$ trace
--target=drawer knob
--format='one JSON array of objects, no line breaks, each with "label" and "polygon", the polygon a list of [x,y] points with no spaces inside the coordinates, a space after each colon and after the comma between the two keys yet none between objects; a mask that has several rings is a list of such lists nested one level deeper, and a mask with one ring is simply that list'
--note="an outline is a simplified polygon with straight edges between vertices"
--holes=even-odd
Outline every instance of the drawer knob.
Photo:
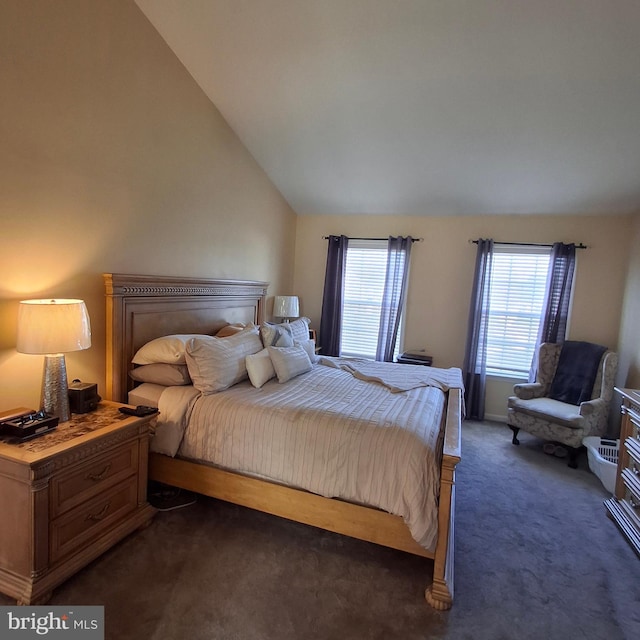
[{"label": "drawer knob", "polygon": [[104,506],[100,512],[96,514],[88,514],[85,519],[92,521],[99,521],[103,519],[106,515],[110,507],[110,500]]},{"label": "drawer knob", "polygon": [[103,480],[106,475],[109,471],[111,467],[111,463],[108,463],[102,471],[98,474],[93,474],[91,473],[87,474],[86,479],[88,479],[94,481],[99,481]]}]

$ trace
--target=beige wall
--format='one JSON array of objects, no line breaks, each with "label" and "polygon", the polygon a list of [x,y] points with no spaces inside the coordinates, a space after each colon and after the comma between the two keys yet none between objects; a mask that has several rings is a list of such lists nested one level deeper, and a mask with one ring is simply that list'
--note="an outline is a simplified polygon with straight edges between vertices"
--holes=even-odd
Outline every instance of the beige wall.
[{"label": "beige wall", "polygon": [[[579,251],[569,338],[579,340],[587,340],[617,347],[633,220],[622,216],[489,216],[467,217],[419,217],[357,216],[347,217],[299,216],[297,227],[294,291],[301,296],[302,312],[311,318],[315,327],[319,326],[327,245],[323,235],[342,234],[357,237],[385,237],[390,234],[423,237],[425,242],[413,244],[404,348],[425,348],[433,355],[435,366],[462,366],[476,247],[468,241],[480,237],[491,237],[498,241],[527,242],[582,242],[590,248]],[[495,416],[504,415],[505,400],[512,383],[499,381],[488,386],[487,414]]]},{"label": "beige wall", "polygon": [[104,321],[103,272],[137,273],[270,280],[270,294],[288,291],[292,285],[295,215],[216,110],[131,0],[65,0],[61,2],[23,1],[4,3],[0,9],[0,75],[3,84],[0,105],[0,223],[2,231],[0,274],[0,410],[38,404],[42,357],[15,353],[17,301],[35,297],[80,297],[86,299],[93,327],[93,348],[67,356],[69,376],[97,382],[104,389]]},{"label": "beige wall", "polygon": [[640,214],[634,220],[631,235],[631,243],[632,249],[630,255],[629,266],[622,319],[620,343],[620,360],[618,384],[632,388],[640,388],[640,249]]}]

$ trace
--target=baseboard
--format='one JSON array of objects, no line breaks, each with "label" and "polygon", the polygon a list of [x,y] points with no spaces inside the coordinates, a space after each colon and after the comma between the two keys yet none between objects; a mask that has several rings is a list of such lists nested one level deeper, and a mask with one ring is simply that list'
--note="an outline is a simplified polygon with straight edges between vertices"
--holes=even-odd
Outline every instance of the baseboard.
[{"label": "baseboard", "polygon": [[495,422],[505,423],[506,425],[507,420],[507,416],[505,415],[485,414],[485,418],[483,419]]}]

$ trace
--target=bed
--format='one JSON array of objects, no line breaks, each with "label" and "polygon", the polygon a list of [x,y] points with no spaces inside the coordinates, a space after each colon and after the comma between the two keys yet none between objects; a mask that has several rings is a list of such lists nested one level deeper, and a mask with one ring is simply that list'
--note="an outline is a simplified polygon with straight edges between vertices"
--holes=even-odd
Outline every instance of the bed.
[{"label": "bed", "polygon": [[[368,506],[359,500],[332,498],[281,480],[236,471],[228,465],[218,466],[203,462],[194,448],[191,453],[195,458],[184,456],[181,451],[174,456],[151,452],[149,464],[150,479],[363,540],[433,559],[433,580],[424,593],[427,603],[439,610],[449,609],[453,603],[454,558],[455,470],[460,458],[462,403],[462,389],[454,386],[442,393],[442,410],[433,414],[437,416],[434,472],[438,481],[432,516],[436,523],[433,544],[418,544],[404,519],[379,507]],[[213,335],[225,326],[236,323],[260,325],[265,319],[265,302],[268,282],[115,274],[104,274],[107,316],[107,398],[125,403],[135,384],[130,375],[134,354],[144,345],[158,337],[176,334],[196,334]],[[218,395],[226,402],[238,395],[245,404],[251,396],[249,385],[240,385]],[[328,385],[336,383],[326,367],[318,367],[314,380],[327,379]],[[280,393],[282,387],[276,382],[269,387],[271,393]],[[403,364],[402,369],[419,369]],[[205,402],[219,402],[216,397]]]}]

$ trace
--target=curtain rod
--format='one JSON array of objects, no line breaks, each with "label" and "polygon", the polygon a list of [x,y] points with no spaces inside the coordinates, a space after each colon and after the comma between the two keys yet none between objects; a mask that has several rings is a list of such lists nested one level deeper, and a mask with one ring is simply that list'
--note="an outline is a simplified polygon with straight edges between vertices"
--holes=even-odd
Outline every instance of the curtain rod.
[{"label": "curtain rod", "polygon": [[[553,244],[543,243],[534,243],[512,242],[504,242],[494,241],[495,244],[501,244],[518,246],[549,247],[553,247]],[[576,249],[586,249],[589,247],[581,242],[579,243],[574,243]],[[469,240],[469,243],[478,244],[479,240]]]},{"label": "curtain rod", "polygon": [[[382,241],[386,241],[390,238],[388,236],[383,238],[357,237],[347,237],[351,240],[363,240]],[[421,238],[413,238],[412,236],[412,242],[420,242],[424,241],[424,238],[420,237]],[[330,236],[323,236],[323,239],[329,239]]]}]

